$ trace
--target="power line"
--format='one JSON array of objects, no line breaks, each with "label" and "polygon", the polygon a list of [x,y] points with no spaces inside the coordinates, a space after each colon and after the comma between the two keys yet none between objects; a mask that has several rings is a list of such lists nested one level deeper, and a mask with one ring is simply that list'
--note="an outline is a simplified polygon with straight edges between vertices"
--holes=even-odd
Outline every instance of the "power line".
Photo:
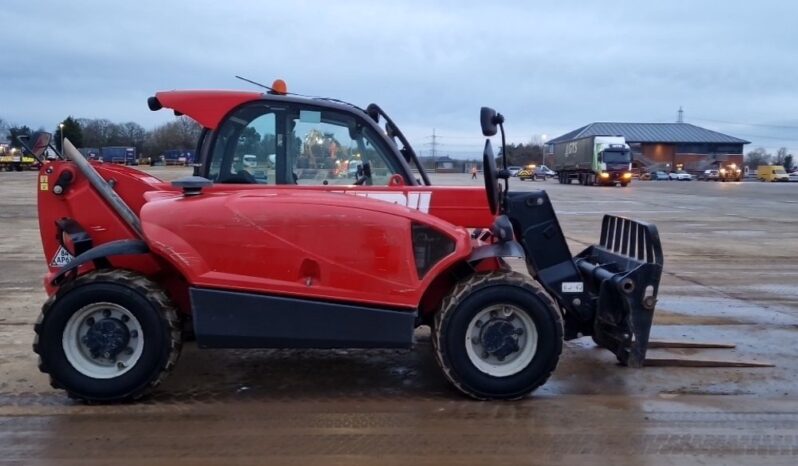
[{"label": "power line", "polygon": [[737,135],[742,136],[747,138],[760,139],[768,139],[789,142],[793,142],[798,141],[798,139],[791,138],[787,137],[770,136],[758,135],[748,134],[736,133]]},{"label": "power line", "polygon": [[[441,139],[457,139],[480,140],[485,139],[481,136],[453,136],[436,134],[436,138]],[[433,137],[431,136],[426,136],[425,139],[430,139]]]},{"label": "power line", "polygon": [[737,125],[744,126],[752,126],[769,128],[790,129],[798,129],[798,126],[782,125],[776,125],[756,123],[745,123],[711,119],[703,118],[691,117],[691,119],[701,121],[712,122],[717,123]]}]

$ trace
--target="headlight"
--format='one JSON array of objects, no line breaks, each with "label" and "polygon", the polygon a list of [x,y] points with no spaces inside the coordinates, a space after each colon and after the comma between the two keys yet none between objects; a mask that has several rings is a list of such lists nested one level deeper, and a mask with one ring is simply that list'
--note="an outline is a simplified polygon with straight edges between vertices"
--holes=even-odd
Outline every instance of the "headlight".
[{"label": "headlight", "polygon": [[632,176],[632,174],[627,172],[628,173],[624,173],[623,176],[624,179],[630,179]]},{"label": "headlight", "polygon": [[721,169],[720,172],[720,174],[725,174],[726,172],[726,170],[725,169]]},{"label": "headlight", "polygon": [[602,172],[600,175],[601,178],[609,178],[610,176],[610,174],[606,172]]}]

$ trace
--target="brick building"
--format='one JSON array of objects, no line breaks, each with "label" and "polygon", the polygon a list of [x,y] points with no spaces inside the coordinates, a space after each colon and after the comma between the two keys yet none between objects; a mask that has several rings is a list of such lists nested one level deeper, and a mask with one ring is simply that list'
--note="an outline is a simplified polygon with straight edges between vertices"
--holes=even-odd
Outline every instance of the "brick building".
[{"label": "brick building", "polygon": [[633,167],[647,171],[683,169],[689,172],[698,172],[718,166],[734,163],[741,167],[743,163],[743,147],[748,141],[686,123],[622,123],[598,122],[589,124],[546,142],[547,157],[554,153],[555,146],[591,136],[624,136],[633,151]]}]

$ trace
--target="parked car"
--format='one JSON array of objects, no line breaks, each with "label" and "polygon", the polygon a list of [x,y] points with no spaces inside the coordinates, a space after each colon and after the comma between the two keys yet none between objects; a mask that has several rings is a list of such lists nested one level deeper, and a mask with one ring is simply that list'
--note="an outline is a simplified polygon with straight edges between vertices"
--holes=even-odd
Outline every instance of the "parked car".
[{"label": "parked car", "polygon": [[668,180],[669,176],[666,172],[662,171],[651,172],[651,180]]},{"label": "parked car", "polygon": [[509,166],[507,168],[510,174],[510,176],[514,176],[512,177],[518,176],[518,174],[522,169],[522,167],[520,166]]},{"label": "parked car", "polygon": [[798,182],[798,171],[790,173],[789,172],[788,177],[790,182]]},{"label": "parked car", "polygon": [[682,171],[679,171],[675,172],[671,172],[668,176],[670,180],[687,181],[692,181],[693,178],[692,175],[686,172]]},{"label": "parked car", "polygon": [[652,178],[652,174],[648,172],[643,172],[639,174],[639,180],[644,181],[650,181]]},{"label": "parked car", "polygon": [[546,166],[542,165],[535,170],[535,175],[539,178],[543,178],[544,180],[547,178],[552,178],[556,176],[556,172],[550,169]]},{"label": "parked car", "polygon": [[244,167],[247,168],[253,168],[257,167],[257,156],[252,154],[244,154],[242,162]]},{"label": "parked car", "polygon": [[720,179],[720,175],[718,170],[709,169],[711,170],[706,170],[700,175],[700,179],[704,180],[705,181],[717,181]]}]

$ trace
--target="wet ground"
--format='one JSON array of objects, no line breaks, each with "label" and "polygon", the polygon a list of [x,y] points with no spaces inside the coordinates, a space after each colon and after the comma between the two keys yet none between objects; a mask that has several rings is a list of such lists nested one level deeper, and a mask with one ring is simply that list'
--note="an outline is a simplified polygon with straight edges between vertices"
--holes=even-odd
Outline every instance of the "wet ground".
[{"label": "wet ground", "polygon": [[[201,351],[188,343],[175,372],[149,399],[134,405],[86,406],[69,401],[63,393],[50,388],[31,350],[32,324],[45,297],[39,282],[45,269],[37,229],[34,173],[0,173],[0,459],[0,463],[145,464],[514,464],[797,464],[798,454],[798,184],[674,182],[638,182],[627,188],[565,186],[552,182],[512,182],[511,189],[548,189],[574,252],[597,239],[602,213],[614,213],[657,223],[667,259],[652,337],[662,339],[735,343],[732,350],[651,350],[651,355],[770,362],[771,368],[700,368],[650,367],[640,370],[618,367],[610,353],[597,349],[588,338],[566,343],[560,365],[549,382],[528,399],[516,402],[476,402],[465,399],[448,386],[434,363],[427,330],[420,330],[413,350],[259,351]],[[434,176],[436,184],[479,184],[460,174]],[[154,168],[155,176],[176,177],[180,170]]]}]

